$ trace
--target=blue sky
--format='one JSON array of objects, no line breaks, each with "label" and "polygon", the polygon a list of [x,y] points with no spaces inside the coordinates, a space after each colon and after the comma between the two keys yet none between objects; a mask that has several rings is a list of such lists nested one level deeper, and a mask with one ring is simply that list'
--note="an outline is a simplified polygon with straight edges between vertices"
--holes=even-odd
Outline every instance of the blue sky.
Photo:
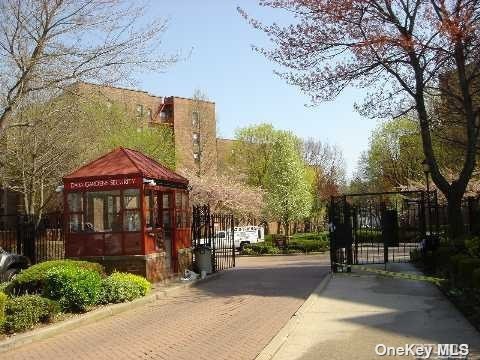
[{"label": "blue sky", "polygon": [[286,17],[277,10],[260,8],[255,0],[204,0],[177,0],[173,1],[153,1],[149,12],[151,16],[169,17],[169,28],[164,37],[164,51],[169,52],[182,51],[185,55],[191,51],[191,57],[169,68],[165,73],[147,74],[140,78],[138,87],[157,95],[191,97],[195,89],[200,89],[208,95],[209,99],[215,102],[219,125],[219,137],[233,138],[235,129],[245,126],[265,122],[271,123],[278,128],[291,130],[301,137],[312,137],[339,145],[343,151],[347,162],[348,174],[352,173],[356,165],[360,153],[367,148],[369,135],[376,124],[374,120],[362,118],[353,110],[354,102],[362,99],[363,92],[351,88],[334,101],[314,107],[308,107],[309,98],[297,88],[289,85],[272,73],[276,66],[251,49],[250,45],[269,45],[264,34],[251,28],[237,12],[236,8],[239,4],[252,15],[266,22],[280,21]]}]

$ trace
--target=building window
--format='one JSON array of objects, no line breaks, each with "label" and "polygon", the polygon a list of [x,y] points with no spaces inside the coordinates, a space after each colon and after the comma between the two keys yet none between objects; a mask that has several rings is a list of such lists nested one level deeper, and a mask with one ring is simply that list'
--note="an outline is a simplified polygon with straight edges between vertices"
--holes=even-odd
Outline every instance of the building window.
[{"label": "building window", "polygon": [[147,109],[146,113],[148,118],[151,119],[152,117],[152,112],[151,108],[147,108]]},{"label": "building window", "polygon": [[195,110],[192,114],[192,126],[193,128],[197,128],[199,125],[199,113],[196,111]]},{"label": "building window", "polygon": [[200,154],[198,152],[194,152],[193,155],[193,159],[194,157],[195,162],[199,162],[200,160]]},{"label": "building window", "polygon": [[137,103],[136,108],[137,117],[139,117],[143,116],[144,112],[144,110],[143,105],[139,104],[138,105]]},{"label": "building window", "polygon": [[200,134],[198,132],[194,132],[193,135],[193,143],[195,144],[199,144],[200,142]]}]

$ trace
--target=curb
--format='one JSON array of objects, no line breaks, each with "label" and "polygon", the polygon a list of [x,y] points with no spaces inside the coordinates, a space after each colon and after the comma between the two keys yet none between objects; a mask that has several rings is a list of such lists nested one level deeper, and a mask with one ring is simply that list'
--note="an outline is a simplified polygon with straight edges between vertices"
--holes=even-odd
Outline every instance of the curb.
[{"label": "curb", "polygon": [[279,254],[272,254],[252,255],[236,255],[236,257],[256,258],[260,257],[285,256],[300,256],[317,255],[321,255],[326,253],[330,250],[326,250],[322,252],[297,253]]},{"label": "curb", "polygon": [[273,358],[278,352],[287,340],[290,335],[297,327],[300,322],[301,316],[311,304],[313,295],[317,295],[324,291],[324,290],[328,285],[333,276],[331,273],[328,273],[314,290],[307,299],[292,316],[288,322],[284,326],[271,340],[265,347],[257,356],[254,360],[269,360]]},{"label": "curb", "polygon": [[0,342],[0,353],[6,352],[37,341],[43,340],[64,332],[70,330],[125,312],[129,310],[135,309],[154,302],[162,298],[187,288],[218,278],[223,273],[219,272],[208,276],[207,278],[179,284],[170,288],[160,289],[149,295],[130,302],[111,305],[83,314],[78,317],[43,327],[26,333],[15,335],[7,339]]}]

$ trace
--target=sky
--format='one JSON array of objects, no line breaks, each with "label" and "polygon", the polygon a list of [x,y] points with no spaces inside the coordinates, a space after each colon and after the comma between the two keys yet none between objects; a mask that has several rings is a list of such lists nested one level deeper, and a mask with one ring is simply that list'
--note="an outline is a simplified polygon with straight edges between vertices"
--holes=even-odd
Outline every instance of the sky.
[{"label": "sky", "polygon": [[348,89],[335,100],[312,107],[308,96],[295,87],[287,84],[273,73],[277,66],[251,49],[251,45],[269,46],[265,34],[252,28],[236,11],[238,4],[251,15],[267,23],[285,20],[286,16],[278,10],[260,7],[255,0],[188,0],[156,1],[150,3],[149,16],[169,18],[169,27],[163,38],[163,51],[167,53],[181,52],[186,58],[160,73],[150,73],[142,75],[136,84],[138,88],[159,96],[172,96],[191,97],[198,88],[216,103],[219,137],[233,138],[236,129],[253,124],[270,123],[280,129],[290,130],[302,138],[314,138],[339,146],[343,151],[347,165],[347,173],[350,177],[354,171],[361,152],[367,149],[370,134],[377,121],[361,117],[354,110],[354,103],[362,101],[363,91],[356,89]]}]

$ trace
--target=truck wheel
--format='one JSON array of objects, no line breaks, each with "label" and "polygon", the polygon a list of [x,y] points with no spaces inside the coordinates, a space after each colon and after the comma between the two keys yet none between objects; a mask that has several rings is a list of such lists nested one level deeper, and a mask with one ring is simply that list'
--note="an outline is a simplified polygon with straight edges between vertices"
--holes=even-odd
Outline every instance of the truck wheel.
[{"label": "truck wheel", "polygon": [[13,280],[15,277],[20,271],[20,269],[16,268],[11,268],[7,270],[6,270],[4,274],[4,280],[8,282],[9,281]]}]

